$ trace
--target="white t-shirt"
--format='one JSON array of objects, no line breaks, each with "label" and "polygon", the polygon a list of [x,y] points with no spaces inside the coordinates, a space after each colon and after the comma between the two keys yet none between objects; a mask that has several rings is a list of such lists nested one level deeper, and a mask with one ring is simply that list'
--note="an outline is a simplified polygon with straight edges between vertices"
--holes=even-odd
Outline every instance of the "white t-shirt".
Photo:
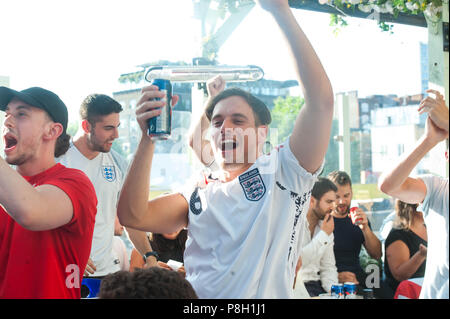
[{"label": "white t-shirt", "polygon": [[428,236],[426,267],[425,275],[420,297],[422,299],[438,299],[449,298],[449,189],[448,178],[445,179],[441,177],[430,175],[420,176],[426,186],[427,193],[423,203],[416,209],[424,213]]},{"label": "white t-shirt", "polygon": [[274,149],[270,155],[263,155],[245,172],[230,182],[224,183],[217,181],[210,182],[203,188],[197,184],[182,193],[190,206],[188,218],[188,235],[184,258],[187,280],[191,283],[199,298],[292,298],[294,276],[302,239],[299,219],[300,215],[307,212],[309,206],[311,190],[321,169],[314,176],[301,167],[289,148],[289,138],[284,144]]},{"label": "white t-shirt", "polygon": [[69,150],[62,156],[56,160],[65,166],[82,170],[89,177],[95,189],[98,201],[93,237],[92,246],[90,256],[97,270],[92,276],[103,276],[120,270],[119,262],[113,253],[113,243],[115,218],[117,214],[117,203],[120,191],[124,181],[127,170],[127,165],[124,159],[117,153],[113,150],[107,153],[100,153],[92,160],[87,159],[71,142]]},{"label": "white t-shirt", "polygon": [[124,242],[120,237],[114,235],[113,240],[113,251],[115,256],[119,262],[119,263],[120,270],[127,271],[131,270],[130,269],[130,258],[128,254],[127,249]]}]

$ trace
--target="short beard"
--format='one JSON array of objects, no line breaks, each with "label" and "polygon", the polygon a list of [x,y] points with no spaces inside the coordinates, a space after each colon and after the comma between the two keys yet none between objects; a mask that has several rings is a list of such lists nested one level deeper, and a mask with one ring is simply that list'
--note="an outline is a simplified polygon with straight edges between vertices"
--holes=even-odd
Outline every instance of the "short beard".
[{"label": "short beard", "polygon": [[106,149],[101,145],[95,142],[95,135],[93,136],[88,137],[88,144],[92,151],[97,152],[107,153],[111,150],[110,149]]},{"label": "short beard", "polygon": [[312,208],[312,210],[315,215],[319,220],[323,220],[325,216],[325,213],[323,217],[321,213],[320,215],[321,210],[316,208]]},{"label": "short beard", "polygon": [[340,213],[342,212],[336,207],[335,212],[336,210],[337,215],[344,216],[349,214],[350,210],[350,206],[347,206],[347,207],[344,213]]}]

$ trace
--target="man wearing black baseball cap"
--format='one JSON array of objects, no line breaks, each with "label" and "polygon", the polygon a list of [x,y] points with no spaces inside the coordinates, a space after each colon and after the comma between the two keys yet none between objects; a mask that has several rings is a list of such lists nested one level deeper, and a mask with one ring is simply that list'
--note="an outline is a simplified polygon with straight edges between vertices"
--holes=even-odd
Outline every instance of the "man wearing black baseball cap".
[{"label": "man wearing black baseball cap", "polygon": [[[52,92],[38,87],[17,91],[4,87],[0,87],[0,110],[5,112],[2,135],[4,142],[4,157],[0,157],[0,298],[79,298],[81,279],[90,253],[96,210],[97,198],[91,182],[83,172],[55,163],[55,157],[63,154],[67,149],[70,137],[66,133],[68,118],[67,108],[58,96]],[[8,165],[15,165],[15,169]]]},{"label": "man wearing black baseball cap", "polygon": [[66,132],[68,121],[68,112],[66,106],[60,98],[54,93],[39,87],[32,87],[19,92],[6,87],[0,87],[0,110],[4,111],[10,101],[14,98],[16,98],[32,106],[45,110],[53,121],[62,125],[63,131],[59,138],[58,138],[55,150],[55,157],[58,157],[66,152],[69,146],[70,137]]}]

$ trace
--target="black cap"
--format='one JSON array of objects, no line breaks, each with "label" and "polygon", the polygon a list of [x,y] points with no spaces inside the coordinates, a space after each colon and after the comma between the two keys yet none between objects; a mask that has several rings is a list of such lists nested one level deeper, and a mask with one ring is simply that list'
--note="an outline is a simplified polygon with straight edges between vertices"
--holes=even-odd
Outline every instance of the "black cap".
[{"label": "black cap", "polygon": [[32,87],[19,92],[3,86],[0,86],[0,110],[4,111],[9,103],[14,97],[32,106],[45,110],[49,114],[53,121],[62,124],[65,133],[66,132],[68,121],[68,113],[66,105],[63,102],[55,93],[39,87]]}]

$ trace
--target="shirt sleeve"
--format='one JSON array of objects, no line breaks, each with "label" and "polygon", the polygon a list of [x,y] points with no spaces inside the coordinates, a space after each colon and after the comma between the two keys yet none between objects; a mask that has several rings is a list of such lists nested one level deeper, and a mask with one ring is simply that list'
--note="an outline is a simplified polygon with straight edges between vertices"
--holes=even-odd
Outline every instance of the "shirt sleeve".
[{"label": "shirt sleeve", "polygon": [[299,164],[297,159],[292,152],[289,142],[290,136],[284,143],[275,148],[272,152],[276,152],[274,157],[271,161],[271,167],[276,168],[276,178],[283,186],[292,191],[301,193],[301,191],[306,189],[311,190],[317,179],[318,175],[322,172],[324,164],[324,160],[320,167],[316,172],[312,173],[309,172]]},{"label": "shirt sleeve", "polygon": [[201,172],[197,172],[197,174],[193,174],[189,180],[182,186],[179,187],[174,190],[175,193],[179,193],[185,199],[188,204],[190,204],[191,200],[191,198],[196,191],[198,192],[198,188],[202,188],[206,187],[207,183],[207,177],[202,170]]},{"label": "shirt sleeve", "polygon": [[430,209],[437,213],[441,215],[449,214],[448,209],[449,205],[448,188],[448,179],[446,180],[441,177],[436,176],[432,175],[426,175],[418,177],[425,183],[427,189],[425,198],[422,203],[418,206],[417,210],[423,212],[424,216],[428,215]]},{"label": "shirt sleeve", "polygon": [[322,257],[320,264],[320,270],[321,280],[322,286],[325,291],[330,292],[332,285],[338,282],[338,276],[335,258],[333,247],[333,241],[332,239],[330,244],[325,247],[325,251]]},{"label": "shirt sleeve", "polygon": [[[333,240],[331,235],[327,235],[324,231],[320,230],[314,238],[307,244],[300,249],[300,255],[302,259],[302,266],[305,265],[305,266],[313,262],[318,256],[322,256],[325,252],[328,246],[332,246]],[[307,221],[304,225],[305,229],[303,236],[303,242],[307,242],[310,240],[305,236],[309,236],[308,231],[309,233],[309,227]]]},{"label": "shirt sleeve", "polygon": [[46,182],[46,184],[54,185],[64,191],[69,197],[72,203],[73,209],[73,216],[70,222],[62,227],[68,231],[83,234],[89,233],[92,229],[95,222],[96,209],[97,205],[97,199],[94,187],[86,174],[79,170],[73,169],[67,169],[64,174]]},{"label": "shirt sleeve", "polygon": [[405,243],[406,245],[406,241],[403,235],[404,235],[404,232],[398,229],[393,228],[389,233],[386,239],[385,244],[385,250],[394,242],[399,240]]}]

